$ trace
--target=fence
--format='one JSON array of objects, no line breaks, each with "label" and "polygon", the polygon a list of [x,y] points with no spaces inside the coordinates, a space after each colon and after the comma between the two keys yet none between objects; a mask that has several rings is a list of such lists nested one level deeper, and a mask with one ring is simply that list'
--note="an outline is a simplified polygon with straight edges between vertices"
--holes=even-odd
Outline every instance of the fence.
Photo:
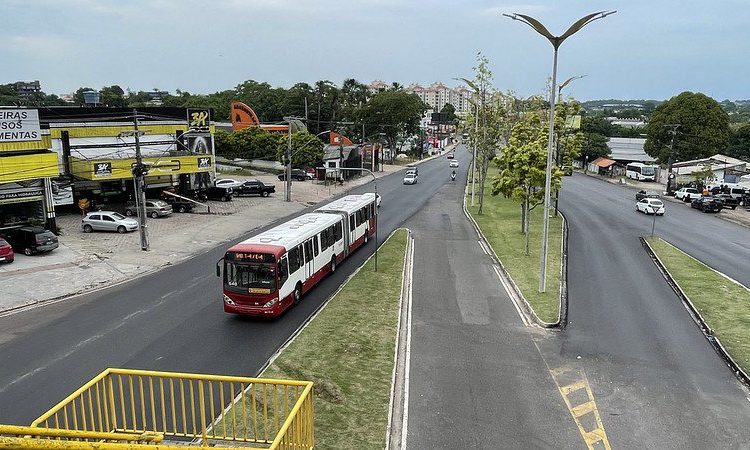
[{"label": "fence", "polygon": [[[250,444],[257,448],[284,449],[312,449],[314,445],[312,382],[116,369],[107,369],[33,422],[31,427],[0,427],[0,435],[35,436],[35,440],[48,440],[42,445],[66,448],[92,448],[79,446],[87,442],[101,447],[102,442],[128,442],[129,448],[147,448],[161,441],[159,448],[170,442],[183,444],[190,442],[206,446],[229,441]],[[0,437],[0,448],[4,447],[6,438]]]}]

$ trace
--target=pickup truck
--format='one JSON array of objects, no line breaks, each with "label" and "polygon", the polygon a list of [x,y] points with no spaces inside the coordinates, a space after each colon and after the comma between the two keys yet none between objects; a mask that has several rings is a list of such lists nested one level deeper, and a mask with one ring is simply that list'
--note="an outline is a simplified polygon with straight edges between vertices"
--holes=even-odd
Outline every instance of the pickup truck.
[{"label": "pickup truck", "polygon": [[721,201],[723,208],[729,208],[735,210],[740,203],[740,199],[736,198],[729,194],[725,194],[719,193],[721,194],[714,194],[713,197],[718,200]]},{"label": "pickup truck", "polygon": [[268,185],[258,180],[249,180],[242,183],[239,187],[234,188],[234,192],[235,196],[252,195],[258,195],[264,197],[266,197],[275,192],[275,185]]}]

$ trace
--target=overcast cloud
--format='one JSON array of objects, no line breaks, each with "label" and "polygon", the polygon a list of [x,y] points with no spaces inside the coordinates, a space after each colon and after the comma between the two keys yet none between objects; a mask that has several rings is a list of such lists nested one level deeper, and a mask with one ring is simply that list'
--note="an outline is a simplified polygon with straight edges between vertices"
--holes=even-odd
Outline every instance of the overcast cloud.
[{"label": "overcast cloud", "polygon": [[560,50],[559,78],[587,74],[569,86],[568,93],[580,99],[623,98],[668,98],[684,90],[700,91],[719,99],[749,99],[750,9],[747,0],[692,1],[688,0],[586,0],[514,1],[306,0],[3,0],[0,4],[3,25],[0,29],[0,83],[39,79],[45,92],[63,94],[84,86],[97,88],[114,83],[135,90],[163,89],[207,93],[231,88],[248,78],[286,87],[298,81],[328,79],[338,83],[351,76],[367,84],[374,79],[412,83],[451,82],[452,77],[470,77],[477,50],[489,57],[497,87],[524,95],[541,92],[551,71],[552,51],[548,42],[528,27],[500,15],[504,12],[518,12],[535,16],[555,34],[561,34],[571,23],[591,11],[616,9],[619,13],[593,23],[564,43]]}]

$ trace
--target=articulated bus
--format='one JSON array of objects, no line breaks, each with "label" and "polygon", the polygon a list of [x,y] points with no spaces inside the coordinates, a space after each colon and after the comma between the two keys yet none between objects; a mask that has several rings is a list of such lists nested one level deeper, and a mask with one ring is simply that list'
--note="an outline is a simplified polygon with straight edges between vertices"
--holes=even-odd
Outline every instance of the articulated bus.
[{"label": "articulated bus", "polygon": [[655,181],[656,169],[657,166],[652,165],[648,165],[641,163],[631,163],[626,166],[626,176],[632,179],[644,181]]},{"label": "articulated bus", "polygon": [[302,296],[328,274],[334,272],[337,266],[352,252],[367,242],[375,231],[375,215],[377,211],[374,194],[346,196],[322,207],[314,213],[305,214],[252,237],[229,248],[216,267],[217,277],[222,275],[221,264],[223,260],[223,304],[225,312],[255,316],[276,317],[301,300]]}]

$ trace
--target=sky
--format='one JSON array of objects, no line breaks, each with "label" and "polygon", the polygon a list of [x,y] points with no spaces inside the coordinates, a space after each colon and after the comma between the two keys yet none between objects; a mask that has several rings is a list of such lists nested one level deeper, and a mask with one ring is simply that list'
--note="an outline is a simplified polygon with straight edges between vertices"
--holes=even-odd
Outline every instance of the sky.
[{"label": "sky", "polygon": [[548,41],[525,24],[503,17],[502,13],[524,13],[541,21],[555,35],[561,35],[575,20],[595,11],[617,10],[616,14],[591,23],[562,44],[559,53],[558,80],[586,74],[566,87],[564,93],[581,100],[606,99],[667,99],[685,90],[702,92],[719,100],[750,99],[750,8],[747,0],[551,0],[545,1],[429,0],[1,0],[0,5],[0,83],[39,79],[46,93],[67,94],[82,86],[97,88],[114,84],[133,90],[180,90],[204,94],[229,89],[250,78],[277,86],[328,79],[338,84],[350,77],[365,83],[378,79],[390,82],[428,84],[437,81],[456,86],[455,77],[471,78],[478,51],[489,59],[496,88],[524,96],[542,93],[552,70],[552,48]]}]

